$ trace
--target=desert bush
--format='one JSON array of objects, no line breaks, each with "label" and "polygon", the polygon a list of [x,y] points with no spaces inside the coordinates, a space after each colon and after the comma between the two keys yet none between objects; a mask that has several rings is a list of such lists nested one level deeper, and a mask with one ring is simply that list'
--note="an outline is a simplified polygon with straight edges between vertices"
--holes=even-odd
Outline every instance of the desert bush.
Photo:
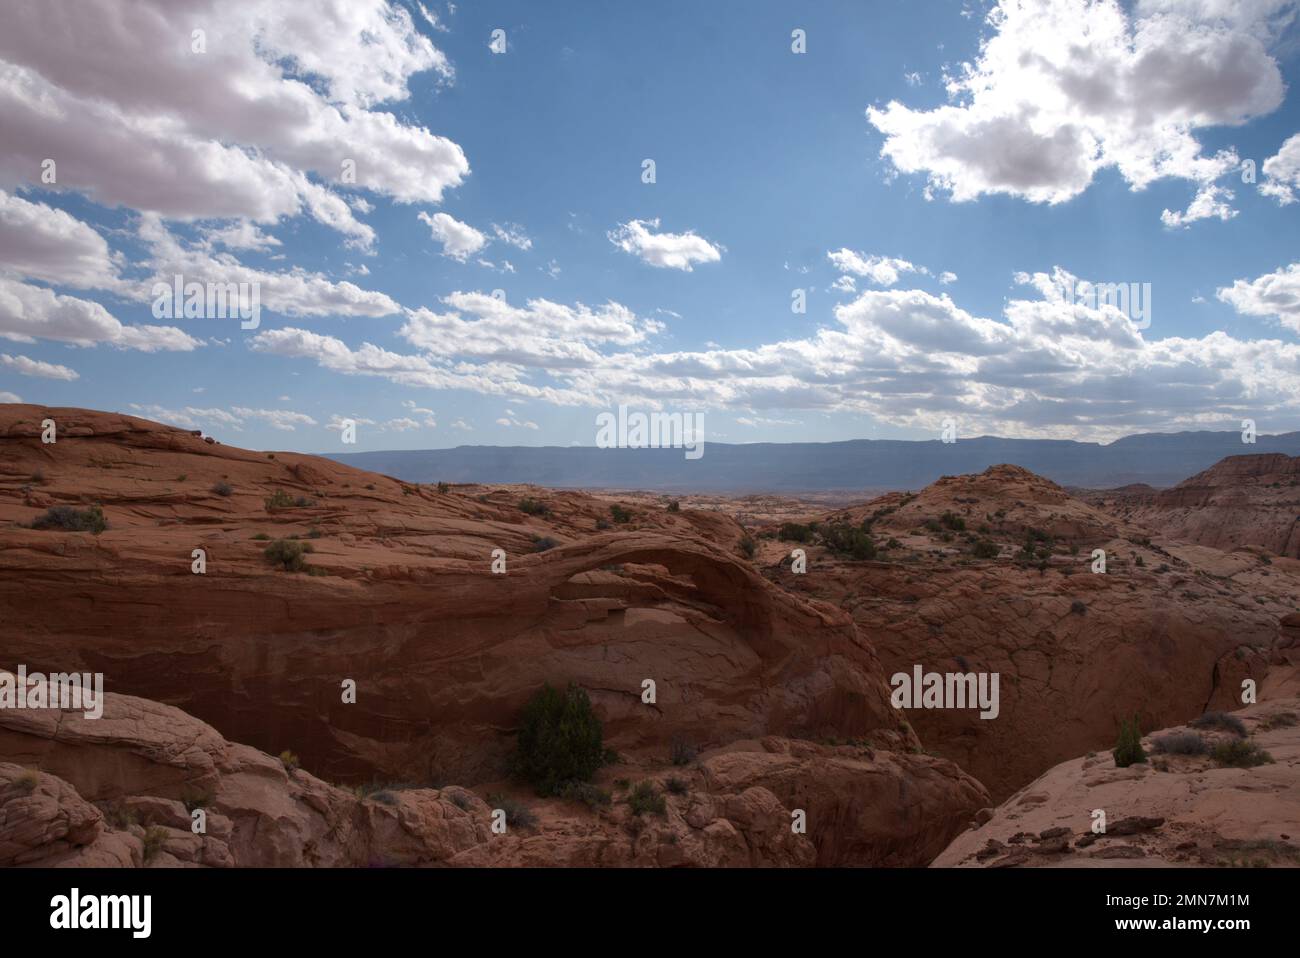
[{"label": "desert bush", "polygon": [[823,544],[833,553],[856,560],[875,560],[877,552],[873,539],[867,532],[846,523],[836,523],[823,526],[820,533]]},{"label": "desert bush", "polygon": [[558,794],[563,798],[580,802],[593,809],[609,806],[613,802],[610,793],[590,783],[584,782],[567,782],[560,790]]},{"label": "desert bush", "polygon": [[679,796],[687,794],[688,790],[688,784],[684,779],[674,776],[667,779],[665,783],[665,787],[669,793]]},{"label": "desert bush", "polygon": [[550,550],[558,545],[557,541],[550,537],[537,537],[533,539],[533,552],[542,552]]},{"label": "desert bush", "polygon": [[673,500],[667,505],[667,511],[671,513],[679,513],[681,508],[679,501]]},{"label": "desert bush", "polygon": [[996,543],[988,539],[979,539],[972,546],[971,553],[973,557],[981,559],[989,559],[996,558],[1000,553],[1000,548]]},{"label": "desert bush", "polygon": [[1200,755],[1205,753],[1207,749],[1206,743],[1200,734],[1191,730],[1181,730],[1153,737],[1152,746],[1154,752],[1164,754],[1187,755]]},{"label": "desert bush", "polygon": [[679,736],[675,736],[670,745],[670,753],[669,757],[672,764],[676,766],[685,766],[694,761],[697,755],[697,749]]},{"label": "desert bush", "polygon": [[1219,765],[1224,767],[1247,768],[1274,763],[1274,758],[1252,741],[1240,739],[1233,739],[1217,744],[1211,752],[1212,759]]},{"label": "desert bush", "polygon": [[303,497],[294,498],[282,489],[276,489],[271,496],[265,498],[264,503],[266,512],[274,512],[299,506],[312,505],[311,501]]},{"label": "desert bush", "polygon": [[89,532],[97,535],[109,528],[101,507],[97,505],[82,509],[66,505],[57,505],[50,508],[32,522],[32,529]]},{"label": "desert bush", "polygon": [[610,513],[612,518],[615,523],[624,524],[630,522],[633,517],[631,512],[619,504],[615,504],[610,506]]},{"label": "desert bush", "polygon": [[640,816],[646,813],[652,813],[662,816],[666,815],[667,810],[666,801],[662,793],[658,791],[653,782],[647,781],[640,781],[629,792],[627,800],[633,814]]},{"label": "desert bush", "polygon": [[550,511],[548,506],[544,503],[531,498],[525,498],[519,501],[518,508],[527,515],[542,516],[548,515]]},{"label": "desert bush", "polygon": [[572,683],[562,692],[547,684],[543,686],[526,705],[521,716],[516,749],[511,764],[513,773],[532,785],[540,795],[557,795],[567,784],[589,781],[606,760],[602,724],[592,709],[587,692]]},{"label": "desert bush", "polygon": [[751,537],[745,536],[739,544],[742,554],[748,559],[753,559],[756,553],[756,543]]},{"label": "desert bush", "polygon": [[291,772],[299,768],[299,760],[295,753],[286,749],[281,752],[278,757],[286,771]]},{"label": "desert bush", "polygon": [[13,786],[20,792],[24,794],[28,794],[35,790],[39,783],[39,778],[35,772],[31,770],[25,770],[12,780]]},{"label": "desert bush", "polygon": [[1248,733],[1244,724],[1240,718],[1232,714],[1219,711],[1211,711],[1203,714],[1189,723],[1193,728],[1213,728],[1230,732],[1242,738],[1246,737]]},{"label": "desert bush", "polygon": [[153,859],[163,849],[167,836],[166,830],[160,826],[152,825],[145,830],[143,841],[143,860],[147,862]]},{"label": "desert bush", "polygon": [[611,524],[605,518],[598,518],[595,525],[597,530],[606,530],[611,528]]},{"label": "desert bush", "polygon": [[526,805],[500,793],[493,793],[488,796],[488,804],[494,809],[500,809],[504,811],[507,825],[519,828],[531,829],[536,827],[538,820],[535,814]]},{"label": "desert bush", "polygon": [[1087,612],[1087,606],[1083,601],[1075,599],[1077,600],[1072,601],[1070,610],[1071,614],[1085,615]]},{"label": "desert bush", "polygon": [[294,540],[280,539],[272,542],[263,552],[266,559],[276,565],[282,566],[286,571],[302,571],[306,566],[304,555],[313,551],[310,544]]},{"label": "desert bush", "polygon": [[781,524],[778,533],[778,538],[783,541],[790,541],[806,543],[812,539],[812,531],[807,525],[789,522]]},{"label": "desert bush", "polygon": [[232,495],[234,490],[230,483],[223,480],[214,483],[210,490],[213,493],[219,496],[228,497]]},{"label": "desert bush", "polygon": [[964,531],[966,527],[964,518],[950,511],[945,511],[940,518],[942,525],[948,529],[954,531]]},{"label": "desert bush", "polygon": [[42,469],[37,469],[29,476],[29,481],[34,484],[44,484],[46,481],[46,476]]},{"label": "desert bush", "polygon": [[1122,720],[1117,744],[1112,754],[1117,767],[1127,767],[1133,764],[1140,764],[1146,762],[1147,756],[1141,744],[1141,735],[1136,717],[1130,722]]},{"label": "desert bush", "polygon": [[436,485],[437,492],[441,494],[447,494],[450,489],[450,485],[444,481],[439,481]]},{"label": "desert bush", "polygon": [[209,790],[186,789],[182,794],[181,801],[188,812],[193,813],[196,809],[209,807],[215,799],[214,794]]}]

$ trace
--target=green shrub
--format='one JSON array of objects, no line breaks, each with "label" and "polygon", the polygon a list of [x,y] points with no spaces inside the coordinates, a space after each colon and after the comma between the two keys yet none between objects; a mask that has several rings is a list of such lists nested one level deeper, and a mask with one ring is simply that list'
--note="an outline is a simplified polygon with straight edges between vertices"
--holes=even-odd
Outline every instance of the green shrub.
[{"label": "green shrub", "polygon": [[666,815],[667,810],[666,801],[662,793],[658,791],[653,782],[647,781],[640,781],[629,792],[627,800],[633,813],[639,816],[646,813],[652,813],[662,816]]},{"label": "green shrub", "polygon": [[291,772],[299,768],[299,760],[295,753],[286,749],[279,754],[279,758],[286,771]]},{"label": "green shrub", "polygon": [[803,543],[809,542],[812,537],[812,530],[806,525],[788,522],[781,525],[778,532],[778,538],[783,541],[791,541]]},{"label": "green shrub", "polygon": [[263,551],[266,559],[276,565],[282,566],[286,571],[302,571],[306,566],[304,555],[313,551],[309,544],[294,540],[279,539],[273,542]]},{"label": "green shrub", "polygon": [[596,530],[606,530],[612,527],[610,524],[605,518],[598,518],[596,521]]},{"label": "green shrub", "polygon": [[109,528],[101,507],[97,505],[82,509],[66,505],[51,506],[43,515],[36,518],[32,523],[32,529],[89,532],[97,535]]},{"label": "green shrub", "polygon": [[873,539],[867,532],[846,523],[824,525],[820,532],[823,544],[833,553],[856,560],[871,560],[876,558],[877,551]]},{"label": "green shrub", "polygon": [[1130,722],[1122,720],[1117,745],[1113,751],[1113,755],[1116,766],[1121,768],[1146,762],[1147,756],[1141,744],[1141,736],[1136,717]]},{"label": "green shrub", "polygon": [[559,545],[556,540],[550,537],[537,537],[533,539],[533,552],[537,553],[547,551]]},{"label": "green shrub", "polygon": [[1248,768],[1274,763],[1274,758],[1251,740],[1234,739],[1215,745],[1210,757],[1219,765],[1225,767]]},{"label": "green shrub", "polygon": [[945,511],[940,518],[940,520],[944,527],[954,531],[964,531],[966,527],[964,518],[950,511]]},{"label": "green shrub", "polygon": [[610,513],[614,522],[620,524],[625,524],[631,521],[633,517],[631,512],[619,504],[615,504],[610,507]]},{"label": "green shrub", "polygon": [[548,515],[550,511],[548,506],[544,503],[531,498],[524,498],[519,503],[519,509],[526,514],[530,515],[541,516]]},{"label": "green shrub", "polygon": [[223,480],[217,482],[211,487],[210,491],[218,496],[227,497],[233,495],[233,488],[230,483]]},{"label": "green shrub", "polygon": [[988,539],[979,539],[972,546],[971,553],[973,557],[981,559],[992,559],[997,557],[1000,553],[1000,548],[996,543]]},{"label": "green shrub", "polygon": [[681,796],[687,794],[688,790],[688,785],[685,780],[674,776],[667,779],[665,785],[668,792],[674,795]]},{"label": "green shrub", "polygon": [[589,781],[606,760],[602,724],[592,709],[587,692],[573,683],[563,693],[546,683],[523,709],[512,768],[513,773],[532,785],[540,795],[557,795],[567,784]]},{"label": "green shrub", "polygon": [[680,512],[680,501],[674,500],[667,505],[667,511],[671,513],[676,513]]},{"label": "green shrub", "polygon": [[756,544],[751,537],[746,536],[740,541],[739,545],[743,555],[748,559],[754,559],[756,552]]},{"label": "green shrub", "polygon": [[450,491],[450,485],[444,481],[439,481],[436,486],[437,493],[446,494]]}]

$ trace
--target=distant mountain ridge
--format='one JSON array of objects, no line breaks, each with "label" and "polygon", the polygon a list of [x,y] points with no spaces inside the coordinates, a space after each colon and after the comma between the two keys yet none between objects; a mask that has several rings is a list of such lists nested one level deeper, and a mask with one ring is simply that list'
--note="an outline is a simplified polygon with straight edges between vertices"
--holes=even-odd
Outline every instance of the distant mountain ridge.
[{"label": "distant mountain ridge", "polygon": [[1056,440],[979,437],[946,444],[939,441],[857,440],[823,443],[706,443],[703,458],[686,460],[682,449],[605,449],[590,447],[459,446],[452,449],[322,453],[336,461],[413,482],[531,483],[553,487],[640,489],[682,492],[729,492],[918,489],[946,475],[975,473],[1001,463],[1015,464],[1066,486],[1104,488],[1143,482],[1157,488],[1172,486],[1232,455],[1276,453],[1300,456],[1300,432],[1258,437],[1255,444],[1244,444],[1238,431],[1135,434],[1108,444]]}]

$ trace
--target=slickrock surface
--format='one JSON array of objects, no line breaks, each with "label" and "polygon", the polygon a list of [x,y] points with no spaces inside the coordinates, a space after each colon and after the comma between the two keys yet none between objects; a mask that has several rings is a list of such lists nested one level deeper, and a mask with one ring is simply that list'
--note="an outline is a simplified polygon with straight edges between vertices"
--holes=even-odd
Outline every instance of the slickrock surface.
[{"label": "slickrock surface", "polygon": [[[78,743],[77,761],[57,761],[65,735],[95,735],[72,722],[56,735],[6,723],[0,759],[63,778],[86,801],[161,797],[174,801],[215,774],[218,811],[235,823],[228,856],[237,864],[357,864],[376,856],[421,864],[466,855],[476,862],[582,863],[924,864],[988,798],[982,786],[946,760],[931,758],[892,707],[876,652],[843,610],[797,596],[767,581],[742,557],[743,530],[727,515],[629,506],[631,518],[620,522],[607,500],[534,488],[464,489],[408,484],[307,455],[250,452],[134,417],[72,409],[0,405],[0,643],[8,669],[103,672],[109,692],[130,693],[137,709],[184,709],[141,724],[155,735],[175,723],[196,733],[182,762],[141,763],[133,742]],[[669,820],[641,830],[681,850],[629,844],[618,806],[598,814],[574,803],[538,803],[539,834],[478,846],[486,812],[431,849],[393,830],[390,847],[353,820],[384,822],[406,807],[421,822],[453,819],[442,790],[501,781],[522,704],[546,681],[586,687],[630,779],[660,774],[675,742],[699,751],[697,826],[682,824],[692,809],[671,796]],[[312,773],[341,782],[400,781],[443,789],[401,789],[394,805],[362,803],[266,756],[290,749]],[[100,535],[28,528],[51,505],[102,506],[110,527]],[[279,570],[262,555],[269,541],[294,538],[312,547],[304,572]],[[40,778],[44,828],[54,836],[69,794]],[[275,831],[266,816],[286,829],[268,851],[239,838],[240,819],[260,835]],[[215,863],[224,853],[191,842],[177,860]],[[791,835],[789,810],[809,811],[808,836]],[[58,443],[40,443],[40,420],[58,422]],[[191,573],[193,549],[206,550],[206,575]],[[657,703],[640,701],[644,679],[656,681]],[[357,704],[342,703],[341,684],[357,682]],[[491,573],[494,549],[505,550],[507,573]],[[114,830],[109,855],[131,843]]]},{"label": "slickrock surface", "polygon": [[1167,490],[1157,491],[1148,487],[1090,491],[1084,495],[1091,502],[1159,532],[1165,536],[1226,551],[1253,546],[1278,556],[1300,558],[1300,458],[1281,454],[1235,455]]},{"label": "slickrock surface", "polygon": [[[856,747],[832,748],[774,737],[733,743],[683,767],[621,764],[601,770],[598,781],[613,792],[612,804],[596,811],[574,801],[537,799],[521,791],[510,796],[531,808],[537,822],[494,834],[491,825],[495,786],[421,788],[396,785],[361,793],[329,784],[248,746],[228,742],[216,730],[173,707],[108,692],[103,718],[91,720],[72,710],[0,710],[0,866],[309,866],[516,865],[704,866],[913,865],[929,861],[988,798],[982,786],[943,759]],[[666,801],[665,815],[634,815],[625,800],[625,777],[658,783]],[[791,812],[799,807],[807,814],[807,834],[792,833]],[[191,813],[197,807],[206,813],[206,833],[194,834]]]},{"label": "slickrock surface", "polygon": [[[793,575],[788,554],[799,543],[761,539],[760,560],[768,577],[788,589],[835,604],[853,615],[861,635],[875,647],[888,675],[922,665],[926,671],[1000,673],[1000,715],[982,720],[976,711],[909,709],[906,717],[932,752],[950,758],[982,781],[999,800],[1064,758],[1113,745],[1120,719],[1137,715],[1145,727],[1162,727],[1211,708],[1233,708],[1243,678],[1263,679],[1284,618],[1300,602],[1300,564],[1281,559],[1266,567],[1251,555],[1224,564],[1224,554],[1168,541],[1071,497],[1057,485],[1015,466],[996,466],[979,475],[945,478],[916,495],[892,494],[821,520],[857,524],[874,516],[873,536],[882,547],[878,561],[850,561],[817,546],[807,547],[809,573]],[[1092,573],[1093,549],[1106,551],[1106,573]],[[977,540],[996,545],[996,557],[975,557]],[[1022,554],[1026,534],[1038,536],[1032,559]]]},{"label": "slickrock surface", "polygon": [[[1153,744],[1169,733],[1199,734],[1210,748],[1219,743],[1241,740],[1237,733],[1217,727],[1168,729],[1142,739],[1150,761],[1118,769],[1110,751],[1098,752],[1057,765],[993,810],[980,812],[981,824],[963,833],[934,862],[933,867],[1171,866],[1263,867],[1300,865],[1300,697],[1266,700],[1232,714],[1239,718],[1250,740],[1268,753],[1274,761],[1248,768],[1222,767],[1209,755],[1159,754]],[[1105,834],[1094,834],[1094,809],[1105,812]]]}]

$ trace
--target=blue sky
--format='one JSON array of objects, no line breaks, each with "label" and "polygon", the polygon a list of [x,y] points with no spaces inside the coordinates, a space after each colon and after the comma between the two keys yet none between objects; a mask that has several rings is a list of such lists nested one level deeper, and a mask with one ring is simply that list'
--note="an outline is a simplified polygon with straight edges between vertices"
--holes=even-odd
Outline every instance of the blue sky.
[{"label": "blue sky", "polygon": [[[55,3],[13,3],[0,16],[0,103],[18,118],[1,137],[0,400],[111,409],[178,423],[245,447],[339,451],[338,420],[358,420],[356,449],[444,447],[461,444],[594,444],[596,414],[618,404],[704,414],[707,439],[733,442],[935,437],[947,417],[965,433],[1108,439],[1131,432],[1235,427],[1247,416],[1265,433],[1300,429],[1300,249],[1293,189],[1300,188],[1295,4],[1278,0],[1143,0],[1139,5],[1063,0],[1025,4],[866,2],[563,3],[333,4],[289,18],[261,0],[131,4],[97,0],[68,28]],[[157,319],[151,283],[180,270],[197,281],[261,280],[262,317],[254,331],[231,319]],[[1049,279],[1151,284],[1150,327],[1115,309],[1051,301]],[[356,155],[357,183],[339,177],[338,159]],[[58,181],[41,183],[41,159],[58,161]],[[450,241],[434,236],[438,216],[452,217]],[[791,312],[792,290],[806,290],[807,312]],[[793,29],[806,31],[806,53],[791,51]],[[655,160],[656,183],[642,183],[643,159]],[[494,29],[505,30],[505,52],[488,48]]]}]

